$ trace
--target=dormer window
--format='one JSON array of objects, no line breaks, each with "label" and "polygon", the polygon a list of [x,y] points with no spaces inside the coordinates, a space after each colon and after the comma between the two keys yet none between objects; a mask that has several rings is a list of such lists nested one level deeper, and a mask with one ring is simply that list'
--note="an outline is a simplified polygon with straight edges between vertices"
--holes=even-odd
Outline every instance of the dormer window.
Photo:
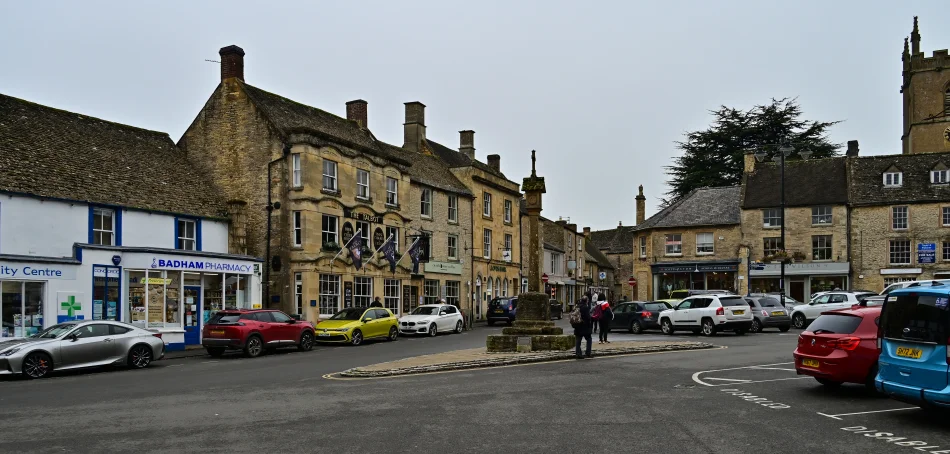
[{"label": "dormer window", "polygon": [[883,178],[883,183],[885,187],[902,187],[902,172],[893,171],[889,171],[884,173]]},{"label": "dormer window", "polygon": [[950,170],[931,170],[930,175],[930,179],[932,184],[945,184],[950,183]]}]

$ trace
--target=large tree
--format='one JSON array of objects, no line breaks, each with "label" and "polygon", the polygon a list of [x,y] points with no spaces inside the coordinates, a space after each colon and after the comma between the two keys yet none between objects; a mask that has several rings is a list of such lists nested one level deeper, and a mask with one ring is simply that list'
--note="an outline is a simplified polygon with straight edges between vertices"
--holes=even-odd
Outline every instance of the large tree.
[{"label": "large tree", "polygon": [[[664,206],[673,203],[696,188],[735,185],[740,185],[743,171],[744,154],[763,149],[775,152],[773,145],[787,139],[799,150],[807,148],[813,152],[812,158],[837,156],[840,144],[831,143],[827,135],[828,129],[839,121],[824,122],[804,120],[796,98],[771,99],[771,104],[755,106],[746,111],[724,106],[710,112],[715,118],[708,129],[685,133],[685,141],[676,142],[676,147],[684,153],[673,160],[676,164],[666,167],[669,178],[667,183],[671,188],[663,202]],[[788,159],[800,159],[796,154]]]}]

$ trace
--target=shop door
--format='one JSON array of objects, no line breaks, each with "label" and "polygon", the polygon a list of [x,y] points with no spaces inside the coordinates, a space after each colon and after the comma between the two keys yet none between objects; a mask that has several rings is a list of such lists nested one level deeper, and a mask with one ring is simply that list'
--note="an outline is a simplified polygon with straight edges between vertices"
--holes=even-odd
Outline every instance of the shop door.
[{"label": "shop door", "polygon": [[119,295],[121,294],[120,283],[121,270],[119,267],[99,265],[94,265],[93,270],[93,320],[110,320],[117,321],[121,320],[121,313],[119,303]]},{"label": "shop door", "polygon": [[200,294],[201,290],[201,286],[184,286],[184,310],[185,314],[184,327],[185,331],[184,340],[186,345],[197,345],[201,343],[200,337],[202,317],[200,315],[199,308],[201,308]]},{"label": "shop door", "polygon": [[790,289],[789,296],[800,302],[805,303],[809,302],[805,298],[805,281],[790,281]]}]

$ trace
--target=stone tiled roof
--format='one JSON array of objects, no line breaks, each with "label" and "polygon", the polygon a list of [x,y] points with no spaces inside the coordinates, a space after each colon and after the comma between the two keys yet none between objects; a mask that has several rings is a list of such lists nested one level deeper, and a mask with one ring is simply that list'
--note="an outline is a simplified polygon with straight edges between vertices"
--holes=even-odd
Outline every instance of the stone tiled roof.
[{"label": "stone tiled roof", "polygon": [[471,197],[472,193],[462,182],[455,177],[446,164],[437,157],[415,152],[382,142],[377,142],[383,149],[394,154],[400,153],[412,164],[409,171],[410,177],[413,181],[441,190]]},{"label": "stone tiled roof", "polygon": [[609,269],[614,269],[614,267],[611,263],[608,257],[607,257],[599,250],[597,246],[588,241],[585,245],[586,259],[595,261],[600,268]]},{"label": "stone tiled roof", "polygon": [[39,196],[206,217],[225,217],[227,207],[222,195],[210,182],[210,178],[198,171],[166,133],[142,129],[48,107],[0,94],[0,190]]},{"label": "stone tiled roof", "polygon": [[361,127],[357,123],[314,107],[300,103],[239,81],[243,87],[248,96],[284,137],[294,133],[310,134],[357,148],[382,158],[406,164],[408,163],[399,152],[395,154],[381,145],[369,130]]},{"label": "stone tiled roof", "polygon": [[476,159],[472,159],[457,150],[454,150],[431,140],[427,139],[427,144],[436,155],[451,167],[466,167],[473,166],[478,169],[495,176],[507,180],[507,177],[501,172],[496,170],[484,163]]},{"label": "stone tiled roof", "polygon": [[606,251],[611,254],[624,254],[633,252],[633,242],[635,227],[627,226],[619,226],[614,229],[599,231],[592,231],[590,241],[586,242],[589,244],[593,243],[599,250]]},{"label": "stone tiled roof", "polygon": [[543,242],[543,248],[557,252],[564,253],[565,251],[560,247],[547,242]]},{"label": "stone tiled roof", "polygon": [[693,190],[678,201],[646,220],[643,224],[636,226],[636,231],[655,228],[702,226],[739,224],[741,220],[740,199],[741,187],[737,186],[725,187],[703,188]]},{"label": "stone tiled roof", "polygon": [[[874,156],[852,158],[850,169],[851,191],[850,197],[852,205],[890,205],[898,203],[933,202],[950,202],[950,187],[946,184],[930,184],[930,170],[950,168],[950,153],[928,153],[918,154]],[[897,188],[884,188],[883,183],[883,175],[887,171],[902,171],[902,186]]]},{"label": "stone tiled roof", "polygon": [[[848,203],[848,188],[846,164],[847,157],[837,157],[820,159],[787,161],[785,172],[785,190],[787,206],[842,205]],[[745,191],[741,206],[745,209],[776,207],[781,206],[780,169],[778,163],[768,162],[766,163],[756,163],[755,170],[747,175]]]}]

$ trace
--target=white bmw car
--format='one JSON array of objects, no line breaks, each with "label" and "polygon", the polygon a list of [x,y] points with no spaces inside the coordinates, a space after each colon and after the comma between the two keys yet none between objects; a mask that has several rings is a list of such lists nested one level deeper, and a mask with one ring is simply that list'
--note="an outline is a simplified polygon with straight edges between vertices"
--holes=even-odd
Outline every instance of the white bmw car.
[{"label": "white bmw car", "polygon": [[399,334],[426,334],[430,336],[435,336],[441,332],[450,332],[461,333],[464,326],[461,313],[455,306],[447,304],[431,304],[417,307],[411,313],[400,318],[398,322]]}]

